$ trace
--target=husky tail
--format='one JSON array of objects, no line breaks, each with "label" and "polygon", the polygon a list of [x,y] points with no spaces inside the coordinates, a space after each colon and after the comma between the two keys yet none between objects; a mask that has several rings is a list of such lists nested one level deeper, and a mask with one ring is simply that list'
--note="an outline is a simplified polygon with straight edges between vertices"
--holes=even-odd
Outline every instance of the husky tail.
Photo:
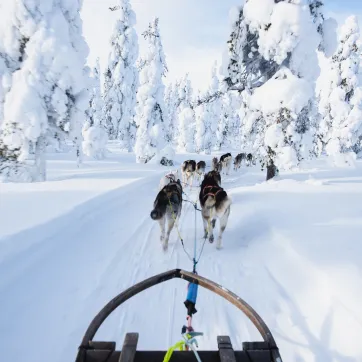
[{"label": "husky tail", "polygon": [[151,211],[150,216],[153,220],[159,220],[163,218],[166,213],[167,206],[168,204],[167,197],[164,192],[164,190],[161,190],[158,195],[154,203],[154,209]]}]

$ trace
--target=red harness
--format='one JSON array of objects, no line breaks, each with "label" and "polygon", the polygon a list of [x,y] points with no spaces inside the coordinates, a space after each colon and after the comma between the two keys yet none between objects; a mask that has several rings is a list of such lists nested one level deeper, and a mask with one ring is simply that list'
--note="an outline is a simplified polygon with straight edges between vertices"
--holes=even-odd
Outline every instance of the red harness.
[{"label": "red harness", "polygon": [[174,174],[168,174],[166,175],[165,176],[165,177],[172,181],[176,181],[176,179]]},{"label": "red harness", "polygon": [[[215,198],[216,198],[216,196],[219,192],[223,191],[223,188],[222,188],[218,186],[205,186],[203,189],[204,196],[203,197],[204,199],[209,196],[211,196]],[[205,194],[205,190],[207,189],[218,189],[215,193],[209,192]]]}]

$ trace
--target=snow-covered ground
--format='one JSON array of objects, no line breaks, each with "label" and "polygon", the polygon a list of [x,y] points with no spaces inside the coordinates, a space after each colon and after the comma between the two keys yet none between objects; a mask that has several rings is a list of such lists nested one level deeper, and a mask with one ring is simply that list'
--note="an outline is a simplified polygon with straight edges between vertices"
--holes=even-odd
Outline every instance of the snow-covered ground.
[{"label": "snow-covered ground", "polygon": [[[154,274],[177,267],[190,270],[191,264],[178,241],[176,231],[172,233],[168,253],[163,253],[159,240],[159,226],[149,216],[161,176],[166,169],[160,166],[134,164],[134,155],[112,153],[105,162],[86,161],[80,169],[64,154],[52,155],[49,165],[49,181],[35,184],[0,184],[0,340],[1,360],[15,362],[73,361],[83,334],[90,321],[103,305],[122,290]],[[254,307],[270,327],[279,346],[284,361],[309,362],[362,361],[362,332],[362,245],[362,163],[358,163],[356,169],[332,169],[320,161],[299,172],[283,174],[275,180],[265,183],[265,173],[256,168],[244,168],[223,178],[223,187],[232,195],[233,203],[228,226],[224,234],[224,247],[220,252],[211,244],[207,243],[198,267],[200,274],[221,284],[238,294]],[[186,283],[177,279],[149,290],[129,301],[112,315],[97,335],[97,340],[115,340],[121,344],[126,332],[138,331],[140,335],[139,347],[143,349],[165,349],[179,340],[186,313],[183,303],[186,295]],[[240,348],[243,340],[260,340],[258,333],[240,312],[219,297],[200,289],[194,327],[206,335],[200,339],[200,348],[216,349],[216,335],[229,334],[235,348]],[[194,213],[192,205],[184,204],[180,227],[187,249],[192,250],[194,231]],[[197,233],[200,247],[202,240],[202,220],[198,214]],[[196,200],[198,189],[186,190],[191,199]],[[179,162],[195,155],[177,155]],[[206,156],[208,167],[212,156]]]}]

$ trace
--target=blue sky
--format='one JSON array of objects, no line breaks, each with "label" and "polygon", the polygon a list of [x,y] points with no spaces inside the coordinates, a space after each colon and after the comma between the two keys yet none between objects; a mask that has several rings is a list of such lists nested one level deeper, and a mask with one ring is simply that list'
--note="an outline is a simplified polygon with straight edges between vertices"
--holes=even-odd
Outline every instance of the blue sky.
[{"label": "blue sky", "polygon": [[[136,29],[139,35],[140,53],[145,52],[145,44],[141,35],[146,28],[149,21],[155,16],[160,17],[160,28],[169,69],[168,81],[182,76],[188,71],[195,87],[195,88],[206,89],[210,76],[211,68],[215,60],[220,62],[223,50],[230,31],[229,26],[228,15],[231,7],[242,4],[244,0],[131,0],[131,4],[137,15],[137,24]],[[117,5],[118,0],[84,0],[82,16],[84,23],[84,31],[91,50],[89,60],[91,64],[98,55],[101,59],[101,64],[105,66],[107,58],[109,38],[112,28],[117,16],[117,12],[111,12],[107,7]],[[326,8],[326,15],[335,17],[340,24],[346,17],[353,14],[358,15],[362,28],[362,0],[325,0]]]}]

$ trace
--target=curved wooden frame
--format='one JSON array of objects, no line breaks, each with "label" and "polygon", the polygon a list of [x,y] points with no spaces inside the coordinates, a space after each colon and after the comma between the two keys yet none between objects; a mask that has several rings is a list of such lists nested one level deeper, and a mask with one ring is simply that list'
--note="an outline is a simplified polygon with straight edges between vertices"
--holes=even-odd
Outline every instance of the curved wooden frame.
[{"label": "curved wooden frame", "polygon": [[259,331],[265,342],[269,344],[272,356],[274,362],[282,362],[278,348],[272,335],[266,324],[253,308],[237,295],[218,284],[196,274],[179,269],[174,269],[149,278],[125,290],[110,301],[95,317],[90,324],[82,340],[81,346],[79,348],[83,350],[88,348],[96,333],[108,316],[118,307],[123,303],[137,294],[153,286],[175,278],[180,278],[199,285],[219,295],[230,302],[243,312]]}]

